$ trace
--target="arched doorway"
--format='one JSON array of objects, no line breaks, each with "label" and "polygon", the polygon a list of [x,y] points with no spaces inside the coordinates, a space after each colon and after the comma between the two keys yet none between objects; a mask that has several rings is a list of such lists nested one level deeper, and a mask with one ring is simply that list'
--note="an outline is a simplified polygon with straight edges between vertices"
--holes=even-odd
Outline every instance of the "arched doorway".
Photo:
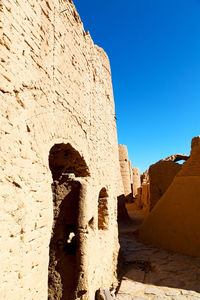
[{"label": "arched doorway", "polygon": [[79,253],[79,238],[77,229],[80,201],[81,184],[77,177],[85,177],[89,175],[88,169],[84,159],[70,144],[56,144],[51,149],[49,155],[49,166],[52,173],[53,181],[52,187],[53,199],[54,216],[50,246],[49,274],[48,283],[49,290],[48,295],[48,300],[73,300],[77,283],[78,269],[79,266],[77,265]]},{"label": "arched doorway", "polygon": [[98,229],[101,230],[106,230],[108,229],[109,221],[108,204],[108,194],[106,188],[102,188],[99,194],[98,205]]}]

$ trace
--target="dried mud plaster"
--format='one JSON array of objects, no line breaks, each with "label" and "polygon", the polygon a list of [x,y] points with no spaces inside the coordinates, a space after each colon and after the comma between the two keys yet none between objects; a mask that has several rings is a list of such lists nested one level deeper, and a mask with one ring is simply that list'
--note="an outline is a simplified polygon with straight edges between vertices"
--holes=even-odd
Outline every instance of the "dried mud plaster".
[{"label": "dried mud plaster", "polygon": [[109,288],[117,284],[116,273],[118,250],[117,209],[117,197],[123,193],[119,162],[114,103],[109,60],[105,52],[93,43],[89,33],[85,30],[72,1],[51,0],[47,1],[2,0],[0,10],[0,100],[1,104],[0,119],[0,196],[3,202],[0,209],[1,221],[0,235],[1,249],[1,281],[0,294],[2,300],[46,300],[49,294],[49,299],[71,299],[94,300],[94,295],[100,287]]}]

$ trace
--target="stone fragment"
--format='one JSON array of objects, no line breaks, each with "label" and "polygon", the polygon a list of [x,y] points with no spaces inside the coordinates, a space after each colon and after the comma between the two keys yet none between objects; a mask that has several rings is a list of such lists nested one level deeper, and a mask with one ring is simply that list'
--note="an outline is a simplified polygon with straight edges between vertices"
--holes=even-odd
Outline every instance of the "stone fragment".
[{"label": "stone fragment", "polygon": [[109,290],[101,288],[97,291],[96,295],[97,299],[98,300],[113,300],[113,298],[110,293]]}]

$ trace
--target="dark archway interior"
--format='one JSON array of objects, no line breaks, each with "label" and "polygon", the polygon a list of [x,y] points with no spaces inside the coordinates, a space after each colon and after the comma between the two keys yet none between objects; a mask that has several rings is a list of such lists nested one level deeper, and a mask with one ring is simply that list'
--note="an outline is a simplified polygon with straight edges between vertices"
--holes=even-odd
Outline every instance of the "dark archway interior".
[{"label": "dark archway interior", "polygon": [[79,253],[79,238],[77,232],[77,223],[79,212],[79,207],[81,184],[76,178],[90,175],[89,174],[88,169],[84,160],[76,150],[69,144],[57,144],[52,147],[49,156],[49,166],[52,173],[53,180],[52,189],[53,196],[54,218],[50,246],[49,276],[48,281],[48,300],[73,300],[77,282],[77,272],[78,268],[77,264]]},{"label": "dark archway interior", "polygon": [[104,230],[108,229],[109,220],[108,205],[108,194],[106,188],[102,188],[99,194],[98,205],[98,229],[100,230]]},{"label": "dark archway interior", "polygon": [[79,153],[79,152],[72,147],[71,144],[67,143],[69,144],[57,144],[52,147],[50,151],[49,158],[49,165],[50,169],[52,172],[53,180],[58,180],[61,175],[64,174],[74,174],[76,178],[77,177],[81,177],[90,176],[88,168],[84,159]]}]

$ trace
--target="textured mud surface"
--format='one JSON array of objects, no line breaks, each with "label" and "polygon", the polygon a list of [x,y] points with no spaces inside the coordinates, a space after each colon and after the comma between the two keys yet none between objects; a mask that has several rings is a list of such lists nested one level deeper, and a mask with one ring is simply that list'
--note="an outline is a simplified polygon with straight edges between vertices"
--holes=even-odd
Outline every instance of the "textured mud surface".
[{"label": "textured mud surface", "polygon": [[200,299],[200,259],[193,257],[179,254],[169,251],[159,249],[151,246],[145,245],[139,242],[137,236],[137,229],[143,217],[142,213],[131,211],[132,220],[120,225],[120,241],[123,258],[123,271],[121,284],[116,299],[119,300],[143,300],[154,299],[158,300],[165,299],[175,300],[196,299]]}]

